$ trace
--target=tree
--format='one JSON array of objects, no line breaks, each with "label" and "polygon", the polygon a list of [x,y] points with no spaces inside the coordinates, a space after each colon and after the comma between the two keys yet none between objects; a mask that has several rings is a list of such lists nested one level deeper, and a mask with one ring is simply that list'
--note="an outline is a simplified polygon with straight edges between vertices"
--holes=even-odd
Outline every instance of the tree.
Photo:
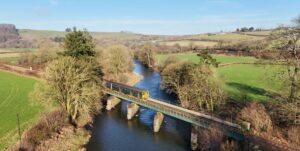
[{"label": "tree", "polygon": [[240,29],[238,28],[237,27],[236,32],[240,32]]},{"label": "tree", "polygon": [[75,27],[74,26],[73,32],[68,33],[65,37],[64,44],[63,46],[65,50],[63,53],[64,56],[69,56],[77,58],[86,57],[91,57],[95,56],[95,45],[92,37],[86,30],[82,31],[77,31]]},{"label": "tree", "polygon": [[19,61],[20,64],[28,66],[31,66],[35,68],[42,68],[48,62],[54,60],[57,56],[57,51],[58,53],[60,48],[56,45],[48,40],[47,40],[40,42],[39,47],[37,51],[30,52],[32,51],[21,53],[21,54],[18,61]]},{"label": "tree", "polygon": [[299,61],[300,53],[300,48],[299,44],[300,40],[300,28],[293,27],[291,28],[285,29],[281,29],[272,35],[272,39],[271,48],[275,53],[279,53],[278,54],[274,61],[284,61],[284,65],[287,70],[287,78],[290,89],[289,90],[289,98],[290,102],[294,102],[297,98],[299,94],[300,83],[299,82],[300,59]]},{"label": "tree", "polygon": [[218,59],[213,58],[209,53],[208,51],[203,51],[198,54],[196,55],[199,56],[200,60],[200,64],[213,65],[215,67],[219,67],[217,66],[221,63],[216,60]]},{"label": "tree", "polygon": [[114,80],[121,82],[122,75],[125,73],[131,72],[133,69],[133,63],[132,61],[133,55],[132,55],[130,50],[123,46],[112,46],[103,50],[102,55],[99,59],[103,60],[101,61],[102,65],[106,74],[106,78]]},{"label": "tree", "polygon": [[277,74],[278,77],[283,79],[281,80],[286,82],[285,83],[287,87],[284,87],[283,91],[287,92],[286,99],[282,100],[276,106],[272,108],[271,112],[274,120],[277,124],[282,126],[299,125],[300,123],[300,101],[299,97],[300,85],[300,59],[299,61],[300,53],[300,22],[295,19],[296,26],[290,27],[281,27],[272,34],[270,38],[270,45],[266,49],[272,53],[276,54],[272,62],[279,63],[286,69],[286,72],[284,73]]},{"label": "tree", "polygon": [[249,30],[249,31],[253,32],[251,31],[254,31],[254,27],[250,27]]},{"label": "tree", "polygon": [[68,27],[68,28],[65,29],[65,32],[71,32],[72,30],[72,29]]},{"label": "tree", "polygon": [[202,64],[201,65],[194,63],[186,61],[177,61],[173,59],[167,62],[171,63],[165,66],[162,71],[161,76],[162,74],[162,79],[161,86],[170,93],[175,93],[178,97],[182,106],[189,109],[198,110],[214,111],[214,109],[223,103],[224,97],[223,93],[221,89],[218,84],[213,77],[213,73],[209,66]]},{"label": "tree", "polygon": [[197,49],[197,46],[193,43],[195,42],[190,42],[188,47],[190,48],[188,49],[193,51]]},{"label": "tree", "polygon": [[43,92],[47,94],[44,100],[58,101],[68,114],[72,123],[77,124],[77,117],[82,114],[86,114],[89,113],[95,104],[101,105],[99,100],[101,95],[101,79],[95,69],[97,69],[97,64],[95,64],[86,60],[79,60],[75,58],[69,57],[61,57],[58,59],[53,61],[48,64],[45,70],[44,77],[47,89],[48,90]]},{"label": "tree", "polygon": [[246,27],[242,27],[240,31],[243,32],[247,32],[248,30],[248,28]]},{"label": "tree", "polygon": [[141,50],[137,52],[137,58],[145,65],[149,67],[154,67],[155,65],[155,57],[154,46],[152,44],[148,43],[144,45]]},{"label": "tree", "polygon": [[178,49],[180,53],[182,50],[182,48],[180,44],[179,43],[175,43],[174,46],[174,47]]}]

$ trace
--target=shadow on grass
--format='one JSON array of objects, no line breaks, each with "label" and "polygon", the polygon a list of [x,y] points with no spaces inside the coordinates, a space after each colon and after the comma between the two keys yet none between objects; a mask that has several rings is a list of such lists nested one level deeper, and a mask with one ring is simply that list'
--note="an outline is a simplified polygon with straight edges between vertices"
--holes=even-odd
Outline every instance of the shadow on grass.
[{"label": "shadow on grass", "polygon": [[241,92],[245,94],[263,95],[265,95],[266,96],[268,92],[264,89],[256,87],[251,86],[244,84],[232,82],[227,82],[229,83],[225,83],[229,86],[237,89]]},{"label": "shadow on grass", "polygon": [[227,82],[226,84],[232,88],[234,88],[238,90],[238,93],[234,94],[232,99],[243,101],[264,101],[262,102],[268,101],[271,99],[283,99],[282,95],[278,93],[265,90],[265,89],[252,86],[244,84],[233,82]]}]

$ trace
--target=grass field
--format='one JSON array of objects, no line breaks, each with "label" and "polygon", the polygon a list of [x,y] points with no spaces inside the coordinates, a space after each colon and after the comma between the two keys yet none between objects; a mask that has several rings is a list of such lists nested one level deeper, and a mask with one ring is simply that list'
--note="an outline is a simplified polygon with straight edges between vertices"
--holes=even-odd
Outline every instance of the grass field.
[{"label": "grass field", "polygon": [[277,72],[284,70],[279,66],[265,66],[261,65],[243,64],[235,64],[229,66],[221,67],[217,69],[217,74],[220,80],[224,82],[225,89],[228,93],[230,97],[234,98],[236,100],[242,101],[246,100],[259,101],[265,101],[269,100],[271,95],[279,92],[283,85],[281,81],[273,77]]},{"label": "grass field", "polygon": [[[179,58],[192,60],[194,62],[198,62],[199,60],[199,58],[196,53],[179,53],[175,54],[158,54],[157,53],[156,58],[158,62],[158,64],[159,64],[163,63],[167,58],[171,56],[175,56]],[[220,63],[224,63],[239,62],[253,62],[257,61],[257,59],[252,57],[238,57],[234,56],[218,55],[213,55],[213,57],[217,59]]]},{"label": "grass field", "polygon": [[243,32],[246,34],[251,35],[264,36],[269,36],[270,35],[272,31],[271,30],[267,30],[265,31],[261,31],[247,32]]},{"label": "grass field", "polygon": [[[261,36],[250,35],[246,35],[234,33],[221,33],[214,35],[209,35],[205,34],[195,35],[188,37],[189,38],[203,40],[203,39],[208,40],[216,41],[233,42],[246,41],[257,40],[261,40],[265,38]],[[259,32],[255,33],[258,34],[258,33]]]},{"label": "grass field", "polygon": [[1,53],[0,51],[0,61],[2,62],[17,63],[20,56],[20,53],[15,52],[11,53]]},{"label": "grass field", "polygon": [[38,116],[39,112],[43,110],[41,106],[33,105],[29,100],[29,93],[33,90],[34,86],[37,81],[33,79],[4,71],[0,70],[0,129],[0,150],[2,150],[9,145],[16,143],[18,137],[17,126],[17,119],[16,115],[19,114],[20,118],[21,131],[24,131],[31,124],[36,121]]},{"label": "grass field", "polygon": [[211,41],[197,41],[183,40],[180,40],[176,41],[166,41],[160,42],[160,44],[164,44],[168,46],[174,46],[175,44],[179,44],[180,46],[184,46],[184,47],[188,46],[192,43],[197,46],[206,47],[212,47],[218,44],[217,42]]},{"label": "grass field", "polygon": [[[280,66],[266,66],[250,64],[234,64],[226,66],[217,68],[216,72],[218,77],[223,84],[224,88],[228,94],[230,96],[236,100],[247,100],[264,101],[268,100],[270,95],[279,92],[280,88],[282,87],[283,83],[273,77],[276,73],[283,70]],[[212,56],[222,63],[245,62],[254,62],[258,59],[251,57],[243,57],[220,55],[214,55]],[[195,53],[178,53],[173,55],[179,58],[188,59],[198,63],[199,59]],[[156,57],[159,63],[163,63],[163,61],[172,54],[158,54]]]}]

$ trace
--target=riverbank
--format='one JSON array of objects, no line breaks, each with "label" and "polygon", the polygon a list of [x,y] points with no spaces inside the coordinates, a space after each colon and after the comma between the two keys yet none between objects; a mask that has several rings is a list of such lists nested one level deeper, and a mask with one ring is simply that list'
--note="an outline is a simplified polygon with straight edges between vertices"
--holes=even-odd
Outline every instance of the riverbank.
[{"label": "riverbank", "polygon": [[[76,128],[70,125],[66,125],[55,132],[51,132],[50,136],[45,140],[40,142],[36,148],[41,151],[45,150],[49,151],[54,150],[52,151],[59,150],[86,150],[85,146],[89,141],[91,137],[91,133],[93,118],[89,117],[88,119],[84,118],[84,124]],[[1,64],[1,69],[10,72],[15,73],[21,76],[33,77],[40,80],[39,75],[41,74],[34,74],[38,72],[38,71],[28,69],[23,67],[4,64]],[[16,151],[20,149],[20,147],[25,148],[29,147],[27,143],[31,138],[27,137],[29,131],[35,127],[35,125],[24,131],[22,135],[22,144],[17,143],[12,146],[6,150],[12,151]],[[133,86],[141,80],[143,79],[143,76],[133,72],[131,73],[126,73],[127,80],[126,84]],[[40,117],[37,123],[43,122],[43,117]],[[43,133],[41,132],[35,131],[38,133]],[[53,112],[49,112],[50,115]]]},{"label": "riverbank", "polygon": [[[55,151],[58,150],[72,150],[85,151],[86,149],[85,145],[90,141],[91,137],[91,132],[93,128],[93,118],[87,120],[87,123],[83,126],[76,129],[75,128],[71,126],[67,126],[63,128],[59,134],[55,134],[52,138],[44,142],[40,145],[39,150]],[[137,74],[137,73],[131,72],[133,73],[127,73],[126,75],[128,79],[128,81],[126,84],[133,86],[141,80],[143,79],[143,76]],[[88,129],[84,127],[89,127]]]},{"label": "riverbank", "polygon": [[132,86],[134,86],[135,85],[143,79],[143,76],[138,74],[139,73],[133,72],[125,74],[127,75],[128,80],[126,84]]}]

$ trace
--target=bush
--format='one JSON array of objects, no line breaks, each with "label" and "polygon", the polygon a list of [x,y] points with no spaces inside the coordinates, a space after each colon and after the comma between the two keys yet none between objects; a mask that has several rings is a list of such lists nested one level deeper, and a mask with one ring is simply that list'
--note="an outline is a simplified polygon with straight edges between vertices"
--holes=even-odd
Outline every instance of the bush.
[{"label": "bush", "polygon": [[296,126],[300,126],[300,112],[299,107],[300,109],[300,103],[294,102],[296,103],[292,103],[285,101],[281,101],[281,102],[273,104],[268,107],[270,111],[270,114],[274,123],[277,126],[282,128]]},{"label": "bush", "polygon": [[238,151],[240,149],[239,145],[236,141],[232,141],[228,140],[227,141],[221,144],[221,151]]},{"label": "bush", "polygon": [[62,128],[68,124],[68,121],[66,117],[67,117],[65,111],[61,110],[57,110],[50,113],[44,115],[44,116],[37,125],[36,125],[26,132],[25,137],[25,141],[27,144],[27,148],[34,148],[41,144],[41,142],[46,140],[50,138],[53,134],[59,132]]},{"label": "bush", "polygon": [[290,127],[287,132],[287,137],[288,141],[289,141],[294,144],[300,146],[300,126],[293,126],[295,127]]},{"label": "bush", "polygon": [[256,103],[252,103],[250,104],[241,110],[239,117],[240,120],[246,121],[251,123],[251,129],[252,127],[254,131],[259,133],[264,132],[271,132],[273,128],[272,127],[272,121],[270,117],[267,113],[264,106],[261,104]]},{"label": "bush", "polygon": [[198,149],[202,151],[213,150],[220,150],[221,145],[223,138],[223,134],[220,130],[213,128],[209,129],[202,129],[198,131]]}]

